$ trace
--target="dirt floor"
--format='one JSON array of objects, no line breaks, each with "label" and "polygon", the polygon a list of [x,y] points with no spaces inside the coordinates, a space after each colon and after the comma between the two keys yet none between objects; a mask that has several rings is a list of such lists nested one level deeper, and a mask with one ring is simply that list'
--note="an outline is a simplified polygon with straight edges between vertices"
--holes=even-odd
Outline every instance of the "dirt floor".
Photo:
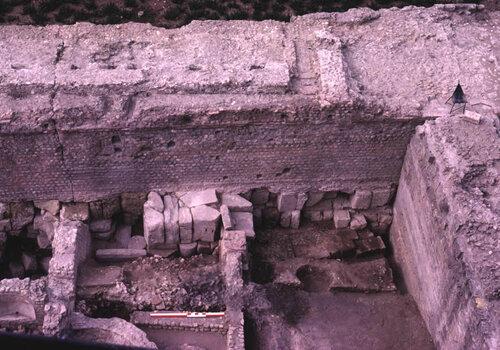
[{"label": "dirt floor", "polygon": [[213,333],[200,333],[184,331],[176,331],[160,329],[143,328],[147,335],[149,340],[153,341],[157,345],[159,350],[219,350],[225,348],[225,337],[219,334]]},{"label": "dirt floor", "polygon": [[336,293],[310,293],[294,288],[269,284],[264,286],[253,285],[252,297],[248,302],[246,325],[246,345],[248,350],[257,349],[325,350],[336,349],[348,350],[353,349],[379,350],[396,349],[432,350],[434,346],[416,307],[410,296],[396,293],[376,293],[372,294],[340,292]]},{"label": "dirt floor", "polygon": [[[302,15],[307,13],[344,11],[356,7],[369,7],[376,9],[412,5],[429,7],[436,3],[457,2],[463,2],[458,0],[453,1],[415,0],[342,0],[335,1],[321,0],[224,0],[220,1],[212,0],[30,0],[1,0],[0,5],[0,23],[45,25],[55,23],[72,24],[76,22],[90,22],[102,24],[124,23],[129,21],[150,23],[154,25],[169,28],[175,28],[187,24],[193,20],[216,19],[226,20],[237,19],[263,20],[268,19],[287,21],[294,15]],[[499,0],[467,0],[468,3],[484,3],[489,9],[499,9]]]}]

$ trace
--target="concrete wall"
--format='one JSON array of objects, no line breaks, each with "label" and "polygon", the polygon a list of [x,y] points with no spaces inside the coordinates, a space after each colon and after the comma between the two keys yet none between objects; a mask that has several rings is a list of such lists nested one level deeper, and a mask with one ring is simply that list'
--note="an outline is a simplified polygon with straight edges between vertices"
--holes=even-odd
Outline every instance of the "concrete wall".
[{"label": "concrete wall", "polygon": [[500,284],[498,262],[500,258],[500,244],[498,239],[500,232],[499,180],[498,167],[500,156],[500,141],[492,119],[483,118],[480,125],[472,124],[457,117],[443,117],[419,127],[411,142],[405,159],[393,212],[394,216],[391,228],[391,238],[397,263],[402,270],[407,287],[417,304],[437,347],[441,349],[497,349],[500,333],[495,313],[499,306],[498,295]]},{"label": "concrete wall", "polygon": [[[226,191],[266,186],[276,190],[345,190],[385,188],[397,182],[407,144],[415,126],[436,115],[457,81],[457,59],[466,62],[459,75],[471,100],[481,99],[483,106],[495,106],[495,75],[491,68],[490,51],[497,33],[498,13],[483,14],[480,7],[452,6],[428,9],[411,8],[376,12],[366,9],[352,10],[345,14],[317,14],[296,18],[291,23],[234,21],[230,22],[195,22],[177,30],[166,30],[142,24],[107,26],[80,24],[69,26],[31,27],[3,26],[0,30],[0,201],[30,199],[91,200],[124,192],[173,191],[214,187]],[[461,37],[460,46],[454,38]]]}]

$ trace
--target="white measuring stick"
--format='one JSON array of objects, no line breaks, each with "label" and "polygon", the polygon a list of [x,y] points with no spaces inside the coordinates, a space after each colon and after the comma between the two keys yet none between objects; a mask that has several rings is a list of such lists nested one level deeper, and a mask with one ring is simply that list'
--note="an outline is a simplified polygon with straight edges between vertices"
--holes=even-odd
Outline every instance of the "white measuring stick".
[{"label": "white measuring stick", "polygon": [[225,316],[225,312],[171,312],[167,311],[165,312],[156,312],[150,313],[151,318],[152,317],[163,318],[206,318],[219,317],[223,317]]}]

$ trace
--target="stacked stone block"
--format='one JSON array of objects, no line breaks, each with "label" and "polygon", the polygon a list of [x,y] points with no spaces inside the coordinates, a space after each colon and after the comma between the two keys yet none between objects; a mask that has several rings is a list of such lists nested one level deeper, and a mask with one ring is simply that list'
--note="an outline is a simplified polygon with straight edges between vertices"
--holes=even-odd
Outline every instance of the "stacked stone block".
[{"label": "stacked stone block", "polygon": [[150,192],[144,206],[144,234],[148,251],[153,254],[163,251],[178,251],[182,257],[186,257],[196,254],[211,254],[220,238],[221,228],[228,230],[243,230],[249,239],[255,236],[253,226],[252,203],[244,198],[236,194],[218,193],[213,189],[189,192],[160,194],[155,192]]}]

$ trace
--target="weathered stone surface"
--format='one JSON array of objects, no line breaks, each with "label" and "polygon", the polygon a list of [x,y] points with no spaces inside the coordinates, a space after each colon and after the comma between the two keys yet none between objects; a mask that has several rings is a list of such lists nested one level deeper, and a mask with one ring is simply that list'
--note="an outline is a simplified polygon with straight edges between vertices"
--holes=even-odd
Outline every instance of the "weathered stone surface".
[{"label": "weathered stone surface", "polygon": [[367,209],[370,207],[371,203],[372,195],[371,191],[365,190],[357,190],[351,198],[351,207],[354,209]]},{"label": "weathered stone surface", "polygon": [[369,237],[359,240],[356,242],[357,248],[356,253],[360,256],[364,256],[372,254],[379,253],[383,252],[385,249],[385,245],[382,239],[378,236],[373,236],[375,237]]},{"label": "weathered stone surface", "polygon": [[298,210],[302,210],[304,206],[308,199],[308,197],[306,193],[298,193],[297,196],[297,204],[295,209]]},{"label": "weathered stone surface", "polygon": [[345,228],[349,226],[350,220],[350,216],[349,211],[345,210],[334,210],[334,216],[333,218],[335,226],[337,229],[341,228]]},{"label": "weathered stone surface", "polygon": [[197,245],[197,253],[200,254],[208,255],[212,254],[212,250],[213,251],[211,243],[214,243],[212,242],[204,242],[200,241]]},{"label": "weathered stone surface", "polygon": [[149,207],[157,211],[158,212],[163,212],[164,208],[164,203],[162,198],[158,193],[151,191],[148,195],[147,200],[144,205]]},{"label": "weathered stone surface", "polygon": [[193,220],[190,209],[185,207],[179,207],[179,218],[180,240],[181,243],[189,243],[193,241]]},{"label": "weathered stone surface", "polygon": [[144,223],[144,236],[146,240],[148,247],[153,248],[157,247],[161,245],[165,242],[164,225],[164,219],[163,212],[159,212],[154,209],[150,207],[145,205],[144,208],[143,225]]},{"label": "weathered stone surface", "polygon": [[0,220],[0,231],[9,231],[13,228],[11,228],[11,224],[10,219],[2,219],[4,220]]},{"label": "weathered stone surface", "polygon": [[34,230],[38,231],[37,240],[38,246],[43,249],[49,247],[52,241],[54,236],[55,230],[59,222],[57,218],[48,211],[41,215],[37,215],[34,219],[33,226]]},{"label": "weathered stone surface", "polygon": [[293,193],[281,193],[278,195],[277,206],[279,211],[283,213],[284,212],[290,212],[296,209],[297,205],[297,194]]},{"label": "weathered stone surface", "polygon": [[233,225],[231,217],[229,207],[228,209],[227,205],[222,204],[220,207],[220,212],[224,229],[227,230],[231,230],[233,227]]},{"label": "weathered stone surface", "polygon": [[112,318],[90,318],[78,313],[73,313],[71,319],[72,339],[88,342],[105,343],[137,348],[154,349],[158,348],[155,343],[148,340],[146,333],[132,324],[122,319],[114,317]]},{"label": "weathered stone surface", "polygon": [[202,205],[214,204],[218,202],[218,201],[215,189],[207,189],[207,190],[192,192],[188,192],[184,194],[179,197],[180,201],[182,201],[185,206],[190,208]]},{"label": "weathered stone surface", "polygon": [[240,231],[244,231],[246,234],[247,238],[253,238],[255,237],[255,233],[253,225],[253,217],[252,213],[240,212],[233,212],[235,213],[231,213],[231,217],[233,222],[234,222],[234,230]]},{"label": "weathered stone surface", "polygon": [[393,189],[377,189],[372,191],[371,207],[378,207],[383,206],[388,204],[391,198],[393,193]]},{"label": "weathered stone surface", "polygon": [[265,188],[258,188],[252,191],[250,202],[251,201],[253,205],[264,205],[268,202],[269,198],[269,190]]},{"label": "weathered stone surface", "polygon": [[231,194],[223,193],[221,197],[221,203],[227,206],[230,210],[234,212],[238,211],[243,212],[252,212],[252,203],[244,198],[236,194]]},{"label": "weathered stone surface", "polygon": [[34,206],[42,210],[48,211],[51,214],[55,216],[59,213],[60,206],[60,202],[57,200],[49,200],[47,201],[34,201]]},{"label": "weathered stone surface", "polygon": [[205,205],[195,206],[191,211],[193,222],[193,240],[195,241],[202,240],[200,241],[210,242],[214,241],[216,232],[219,227],[220,212],[217,210]]},{"label": "weathered stone surface", "polygon": [[132,236],[128,242],[128,244],[127,248],[130,249],[145,249],[146,247],[146,241],[144,237],[143,236],[135,235],[137,236]]},{"label": "weathered stone surface", "polygon": [[165,236],[165,242],[167,246],[176,248],[180,240],[179,217],[179,205],[178,200],[175,196],[171,195],[164,195],[164,202]]},{"label": "weathered stone surface", "polygon": [[323,199],[324,193],[325,192],[309,192],[308,195],[308,199],[305,204],[306,207],[310,207],[313,206],[318,203]]},{"label": "weathered stone surface", "polygon": [[485,117],[481,124],[468,123],[460,118],[447,115],[419,127],[408,148],[394,206],[394,217],[390,232],[390,237],[396,260],[403,273],[408,290],[416,301],[426,325],[438,348],[493,349],[498,341],[497,302],[500,273],[498,262],[500,218],[495,204],[500,196],[498,182],[498,160],[500,156],[500,144],[497,121]]},{"label": "weathered stone surface", "polygon": [[291,212],[291,216],[290,227],[293,229],[298,229],[300,225],[301,211],[299,210],[295,210]]},{"label": "weathered stone surface", "polygon": [[113,221],[109,219],[106,219],[102,220],[97,220],[91,221],[89,227],[91,232],[105,232],[110,231],[113,225]]},{"label": "weathered stone surface", "polygon": [[111,219],[121,212],[120,201],[120,197],[112,197],[110,198],[106,198],[101,200],[95,201],[89,203],[90,218],[93,220]]},{"label": "weathered stone surface", "polygon": [[34,215],[34,208],[32,202],[15,202],[10,204],[11,221],[11,226],[14,231],[20,230],[26,226],[33,221]]},{"label": "weathered stone surface", "polygon": [[350,224],[350,228],[354,230],[359,230],[363,229],[367,226],[367,222],[363,214],[355,214],[352,218]]},{"label": "weathered stone surface", "polygon": [[146,250],[142,249],[98,249],[95,254],[96,260],[104,262],[117,262],[133,260],[137,258],[146,256]]},{"label": "weathered stone surface", "polygon": [[[114,237],[114,240],[123,248],[131,248],[129,245],[132,235],[132,227],[129,225],[120,225],[116,230]],[[146,247],[141,247],[137,249],[143,249]]]},{"label": "weathered stone surface", "polygon": [[290,227],[291,219],[291,212],[289,211],[287,212],[282,212],[280,215],[280,226],[284,228],[288,228]]},{"label": "weathered stone surface", "polygon": [[181,256],[184,257],[189,257],[197,253],[197,242],[193,242],[191,243],[180,243],[179,246],[179,251]]},{"label": "weathered stone surface", "polygon": [[61,219],[77,221],[84,221],[88,220],[89,216],[89,207],[88,203],[64,203],[61,208],[60,215]]},{"label": "weathered stone surface", "polygon": [[41,270],[46,274],[48,274],[49,270],[50,263],[51,257],[44,257],[40,259],[39,264]]},{"label": "weathered stone surface", "polygon": [[116,266],[88,266],[84,265],[79,269],[79,273],[77,282],[77,286],[81,288],[89,287],[93,287],[114,286],[118,282],[123,282],[123,268]]},{"label": "weathered stone surface", "polygon": [[37,263],[36,258],[34,255],[23,252],[21,255],[21,261],[25,271],[30,272],[36,271],[37,269]]},{"label": "weathered stone surface", "polygon": [[0,202],[0,220],[4,219],[9,211],[9,208],[8,204]]}]

